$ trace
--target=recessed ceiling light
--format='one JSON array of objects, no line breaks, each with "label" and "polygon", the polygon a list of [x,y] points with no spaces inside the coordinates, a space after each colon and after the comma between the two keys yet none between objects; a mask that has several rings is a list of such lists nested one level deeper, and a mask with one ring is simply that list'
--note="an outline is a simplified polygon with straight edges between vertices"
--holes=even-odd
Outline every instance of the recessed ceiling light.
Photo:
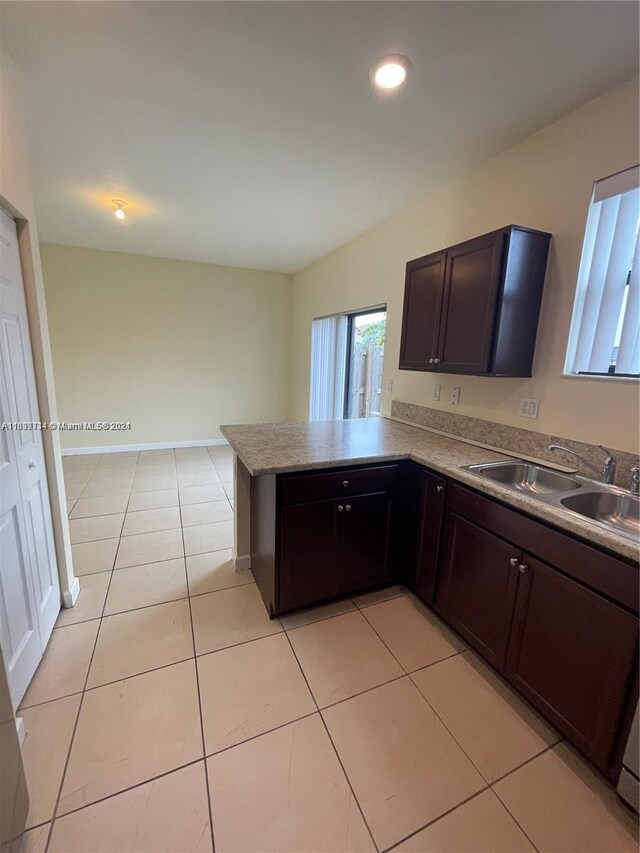
[{"label": "recessed ceiling light", "polygon": [[375,85],[380,89],[386,91],[394,89],[400,86],[405,81],[409,67],[411,66],[410,60],[406,57],[399,54],[385,56],[372,65],[370,76]]},{"label": "recessed ceiling light", "polygon": [[112,203],[116,208],[114,212],[115,217],[120,220],[124,220],[126,215],[124,209],[127,205],[127,201],[117,199],[113,199]]}]

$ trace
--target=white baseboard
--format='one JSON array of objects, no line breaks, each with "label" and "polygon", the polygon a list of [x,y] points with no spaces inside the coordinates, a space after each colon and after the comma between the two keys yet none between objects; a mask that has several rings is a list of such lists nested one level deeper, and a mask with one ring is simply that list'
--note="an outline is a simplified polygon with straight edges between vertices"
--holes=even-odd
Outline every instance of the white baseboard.
[{"label": "white baseboard", "polygon": [[169,449],[177,448],[200,447],[224,445],[228,445],[228,441],[222,437],[218,439],[210,439],[186,441],[181,441],[159,442],[139,444],[102,446],[71,448],[64,448],[61,450],[62,456],[72,456],[89,454],[123,452]]},{"label": "white baseboard", "polygon": [[64,608],[72,608],[76,603],[80,590],[80,585],[79,578],[75,577],[70,590],[62,594],[62,600]]},{"label": "white baseboard", "polygon": [[244,555],[238,555],[233,557],[234,567],[237,572],[249,570],[251,567],[251,556],[248,554]]}]

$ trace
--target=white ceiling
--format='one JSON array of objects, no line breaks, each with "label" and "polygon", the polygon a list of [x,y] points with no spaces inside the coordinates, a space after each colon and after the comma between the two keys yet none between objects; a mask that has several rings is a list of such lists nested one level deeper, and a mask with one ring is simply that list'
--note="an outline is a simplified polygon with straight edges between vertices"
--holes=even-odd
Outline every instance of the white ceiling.
[{"label": "white ceiling", "polygon": [[[1,4],[3,40],[27,79],[30,101],[30,138],[40,235],[43,241],[283,271],[295,271],[382,220],[422,194],[511,145],[575,107],[638,72],[638,6],[635,2],[253,2],[5,2]],[[367,73],[374,60],[388,52],[404,52],[414,63],[406,88],[385,99],[373,93]],[[115,196],[131,202],[124,225],[115,220],[108,201]]]}]

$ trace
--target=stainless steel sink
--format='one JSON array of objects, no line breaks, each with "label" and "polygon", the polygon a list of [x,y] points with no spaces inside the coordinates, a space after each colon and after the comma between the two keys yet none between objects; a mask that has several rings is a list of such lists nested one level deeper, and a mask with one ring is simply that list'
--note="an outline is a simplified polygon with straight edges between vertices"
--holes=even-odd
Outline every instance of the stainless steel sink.
[{"label": "stainless steel sink", "polygon": [[640,543],[640,498],[621,488],[589,479],[576,474],[567,474],[550,469],[544,466],[515,459],[498,462],[462,466],[468,471],[520,493],[526,494],[532,498],[634,541]]},{"label": "stainless steel sink", "polygon": [[590,519],[614,528],[619,532],[627,535],[631,535],[635,538],[640,537],[640,499],[630,494],[600,491],[582,491],[581,493],[569,495],[561,499],[561,504],[568,509]]},{"label": "stainless steel sink", "polygon": [[466,466],[467,470],[519,491],[527,493],[541,494],[562,493],[581,488],[581,483],[574,477],[531,463],[516,461],[501,462]]}]

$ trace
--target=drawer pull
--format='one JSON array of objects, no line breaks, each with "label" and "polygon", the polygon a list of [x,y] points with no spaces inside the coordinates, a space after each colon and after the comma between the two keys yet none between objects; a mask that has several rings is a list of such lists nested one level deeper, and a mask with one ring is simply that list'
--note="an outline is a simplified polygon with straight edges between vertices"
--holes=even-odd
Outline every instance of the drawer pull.
[{"label": "drawer pull", "polygon": [[350,504],[349,506],[348,503],[345,507],[346,512],[350,512],[352,508]]},{"label": "drawer pull", "polygon": [[343,480],[342,483],[343,487],[348,487],[349,483],[349,481],[347,480]]},{"label": "drawer pull", "polygon": [[511,557],[509,561],[511,566],[515,567],[519,565],[519,558],[517,557]]},{"label": "drawer pull", "polygon": [[337,506],[338,512],[343,512],[344,510],[344,506],[342,505]]},{"label": "drawer pull", "polygon": [[520,573],[523,574],[529,571],[529,567],[526,563],[521,563],[518,568]]},{"label": "drawer pull", "polygon": [[436,486],[436,490],[438,493],[442,493],[444,489],[444,486],[442,485],[438,485]]}]

